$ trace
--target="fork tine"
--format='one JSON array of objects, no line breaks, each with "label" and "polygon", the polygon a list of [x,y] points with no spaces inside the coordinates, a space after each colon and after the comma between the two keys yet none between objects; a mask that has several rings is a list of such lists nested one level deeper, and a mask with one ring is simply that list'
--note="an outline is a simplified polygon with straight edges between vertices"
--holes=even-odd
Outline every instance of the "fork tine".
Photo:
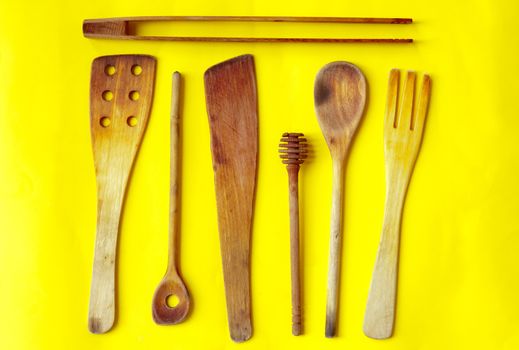
[{"label": "fork tine", "polygon": [[400,126],[405,129],[411,129],[411,121],[413,112],[414,90],[415,89],[416,73],[412,71],[408,71],[406,80],[404,86],[403,96],[399,113],[397,124],[397,128]]},{"label": "fork tine", "polygon": [[398,69],[392,69],[390,73],[388,86],[388,90],[386,106],[386,111],[385,120],[386,128],[392,128],[396,127],[396,119],[398,91],[400,72]]},{"label": "fork tine", "polygon": [[424,75],[421,92],[420,95],[416,114],[415,119],[414,125],[412,125],[412,129],[421,132],[424,125],[428,107],[430,95],[430,90],[431,80],[429,75]]}]

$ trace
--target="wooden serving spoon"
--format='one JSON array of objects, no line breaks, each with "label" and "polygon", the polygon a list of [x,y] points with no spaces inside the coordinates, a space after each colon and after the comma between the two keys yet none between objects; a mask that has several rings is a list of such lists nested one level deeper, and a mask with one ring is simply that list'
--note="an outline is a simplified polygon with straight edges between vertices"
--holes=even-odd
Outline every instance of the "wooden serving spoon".
[{"label": "wooden serving spoon", "polygon": [[243,342],[252,336],[250,281],[250,249],[252,222],[257,166],[258,136],[257,99],[254,61],[252,55],[243,55],[226,61],[209,68],[204,74],[206,103],[209,120],[219,231],[229,328],[231,337],[235,342]]},{"label": "wooden serving spoon", "polygon": [[[176,324],[182,322],[188,314],[190,307],[190,298],[186,287],[178,272],[177,265],[178,251],[179,219],[180,211],[179,194],[180,190],[179,175],[180,166],[179,161],[179,113],[180,89],[181,77],[180,73],[174,72],[172,80],[171,125],[170,174],[170,213],[168,267],[165,275],[157,288],[153,299],[152,310],[153,318],[156,323],[162,325]],[[174,303],[168,302],[169,298],[175,298]]]},{"label": "wooden serving spoon", "polygon": [[355,65],[345,62],[332,62],[323,67],[316,77],[314,93],[316,112],[321,129],[329,148],[332,157],[333,167],[333,191],[332,198],[330,247],[327,298],[326,321],[325,337],[332,337],[336,334],[340,269],[340,257],[342,237],[343,189],[345,162],[349,147],[364,111],[366,96],[366,81],[361,71]]},{"label": "wooden serving spoon", "polygon": [[115,272],[116,250],[120,216],[129,176],[146,127],[150,112],[153,95],[156,61],[154,57],[142,55],[117,55],[96,58],[92,64],[90,95],[91,123],[91,135],[97,184],[97,229],[89,310],[89,330],[93,333],[105,333],[113,326],[115,315]]}]

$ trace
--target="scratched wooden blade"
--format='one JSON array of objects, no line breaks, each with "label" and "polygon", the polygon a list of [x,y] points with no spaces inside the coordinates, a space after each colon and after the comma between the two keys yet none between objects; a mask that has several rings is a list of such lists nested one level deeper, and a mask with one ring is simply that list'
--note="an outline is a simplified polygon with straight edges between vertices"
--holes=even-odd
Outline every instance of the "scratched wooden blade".
[{"label": "scratched wooden blade", "polygon": [[257,99],[254,61],[251,54],[237,57],[214,66],[207,70],[204,77],[207,109],[209,120],[215,185],[222,261],[227,304],[228,320],[231,338],[237,342],[245,341],[252,336],[250,284],[250,253],[251,231],[257,164],[258,131],[257,110]]}]

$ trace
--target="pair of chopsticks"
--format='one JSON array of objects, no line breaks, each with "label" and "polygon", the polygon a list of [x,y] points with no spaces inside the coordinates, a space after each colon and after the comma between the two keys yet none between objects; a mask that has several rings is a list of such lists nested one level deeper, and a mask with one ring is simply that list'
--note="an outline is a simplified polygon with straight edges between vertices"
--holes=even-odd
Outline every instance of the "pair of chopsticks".
[{"label": "pair of chopsticks", "polygon": [[304,23],[331,23],[342,24],[346,23],[365,24],[412,24],[412,18],[373,18],[351,17],[293,17],[249,16],[149,16],[147,17],[127,17],[96,19],[88,19],[83,22],[83,33],[85,37],[90,38],[127,40],[177,41],[206,42],[239,42],[302,43],[411,43],[414,39],[372,38],[315,38],[245,37],[204,37],[170,36],[145,36],[135,34],[135,28],[137,24],[145,22],[257,22],[281,22]]}]

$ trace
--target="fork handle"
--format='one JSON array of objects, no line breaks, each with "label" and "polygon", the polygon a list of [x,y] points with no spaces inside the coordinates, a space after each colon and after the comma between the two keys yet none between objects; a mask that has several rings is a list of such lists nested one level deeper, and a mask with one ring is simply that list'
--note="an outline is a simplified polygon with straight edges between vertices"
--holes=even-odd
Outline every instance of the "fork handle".
[{"label": "fork handle", "polygon": [[398,191],[398,193],[389,194],[387,198],[383,225],[381,237],[369,292],[365,314],[363,330],[368,337],[376,339],[385,339],[391,337],[393,332],[397,284],[399,241],[402,212],[404,197],[403,191]]}]

